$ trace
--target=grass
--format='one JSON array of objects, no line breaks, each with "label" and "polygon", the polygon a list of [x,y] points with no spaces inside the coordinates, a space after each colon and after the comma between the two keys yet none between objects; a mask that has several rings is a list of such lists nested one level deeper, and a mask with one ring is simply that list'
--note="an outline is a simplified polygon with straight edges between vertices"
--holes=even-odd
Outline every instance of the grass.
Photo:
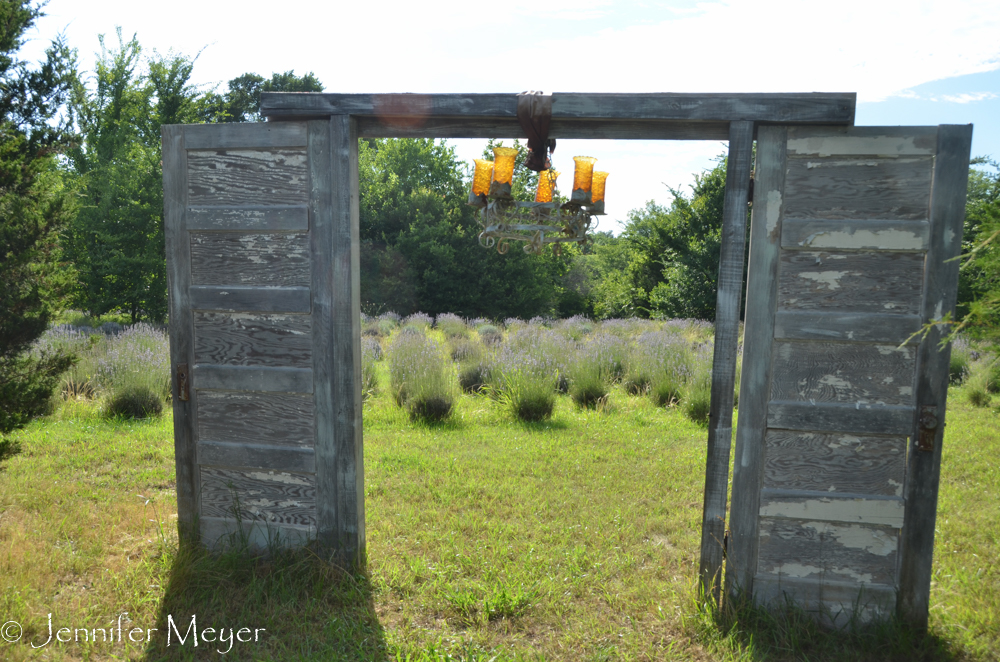
[{"label": "grass", "polygon": [[[432,425],[413,422],[385,389],[365,403],[365,490],[368,565],[363,571],[346,572],[306,550],[247,559],[238,546],[215,554],[177,548],[171,415],[135,423],[101,419],[95,406],[77,400],[12,437],[0,465],[0,622],[16,621],[24,627],[20,643],[0,643],[0,658],[11,660],[145,659],[154,660],[219,658],[216,647],[165,644],[168,614],[183,632],[195,614],[198,628],[264,628],[258,642],[234,643],[224,659],[407,660],[851,660],[994,660],[1000,658],[1000,488],[998,415],[994,409],[970,407],[960,388],[952,391],[943,463],[929,637],[921,640],[892,625],[848,635],[813,628],[798,615],[746,612],[737,620],[700,609],[695,591],[704,465],[704,430],[678,410],[626,395],[618,385],[611,390],[609,407],[581,410],[560,394],[552,419],[538,423],[515,422],[502,404],[480,395],[458,395],[451,419]],[[108,628],[125,612],[126,627],[160,628],[147,644],[72,642],[31,649],[47,638],[47,613],[58,627]]]}]

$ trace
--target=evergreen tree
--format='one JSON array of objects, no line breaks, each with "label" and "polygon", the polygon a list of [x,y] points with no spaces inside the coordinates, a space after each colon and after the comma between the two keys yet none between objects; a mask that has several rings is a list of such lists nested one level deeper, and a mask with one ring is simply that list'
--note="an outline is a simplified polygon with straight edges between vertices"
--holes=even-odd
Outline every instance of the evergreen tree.
[{"label": "evergreen tree", "polygon": [[32,343],[43,333],[65,287],[66,277],[58,236],[73,215],[72,197],[64,182],[55,157],[70,139],[68,118],[61,113],[71,87],[75,65],[74,55],[59,38],[46,51],[46,61],[36,70],[17,57],[26,33],[42,14],[39,5],[17,0],[0,3],[0,435],[22,426],[32,417],[44,413],[60,374],[72,365],[72,357],[61,353],[34,355],[30,350]]}]

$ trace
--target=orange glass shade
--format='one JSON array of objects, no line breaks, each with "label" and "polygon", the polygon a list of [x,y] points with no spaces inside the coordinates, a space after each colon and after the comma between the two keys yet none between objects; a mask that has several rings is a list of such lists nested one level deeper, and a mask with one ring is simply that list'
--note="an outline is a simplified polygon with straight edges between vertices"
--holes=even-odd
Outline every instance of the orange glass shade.
[{"label": "orange glass shade", "polygon": [[484,195],[489,192],[490,184],[493,177],[494,162],[480,159],[474,159],[475,169],[473,179],[472,191],[473,195]]},{"label": "orange glass shade", "polygon": [[560,173],[557,171],[551,169],[539,172],[538,185],[535,198],[535,202],[544,203],[552,202],[556,181]]},{"label": "orange glass shade", "polygon": [[595,203],[604,200],[606,179],[609,174],[608,172],[597,171],[593,172],[591,198],[592,202]]},{"label": "orange glass shade", "polygon": [[494,158],[493,181],[499,184],[503,184],[512,185],[513,173],[515,165],[515,159],[518,152],[517,148],[499,147],[493,148]]},{"label": "orange glass shade", "polygon": [[597,159],[593,157],[579,156],[574,157],[575,166],[573,188],[574,192],[578,190],[586,192],[591,191],[594,165]]}]

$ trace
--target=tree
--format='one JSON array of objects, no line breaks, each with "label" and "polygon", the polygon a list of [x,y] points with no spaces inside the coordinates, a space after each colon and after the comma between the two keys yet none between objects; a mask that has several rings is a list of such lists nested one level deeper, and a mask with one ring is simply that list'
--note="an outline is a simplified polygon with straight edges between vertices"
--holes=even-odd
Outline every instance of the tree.
[{"label": "tree", "polygon": [[160,129],[162,125],[197,121],[206,114],[206,102],[201,93],[189,83],[194,60],[178,55],[143,57],[141,47],[135,36],[127,44],[118,30],[118,49],[108,50],[101,35],[101,55],[96,64],[93,90],[78,81],[73,102],[83,141],[69,154],[86,199],[73,224],[71,249],[80,277],[77,304],[96,316],[114,311],[126,312],[134,322],[144,319],[164,321],[167,310],[167,291],[162,209],[163,203]]},{"label": "tree", "polygon": [[1000,163],[985,157],[980,157],[972,160],[971,165],[985,168],[970,168],[963,239],[963,263],[960,273],[957,311],[961,326],[993,340],[1000,340],[1000,245]]},{"label": "tree", "polygon": [[43,333],[60,298],[67,280],[58,237],[74,212],[72,192],[65,185],[55,157],[71,138],[66,117],[60,112],[69,94],[75,66],[74,55],[59,37],[46,52],[46,61],[36,70],[17,58],[25,34],[42,14],[40,6],[26,1],[0,3],[0,435],[12,431],[45,411],[60,374],[71,366],[74,358],[61,352],[33,355],[30,350],[34,341]]},{"label": "tree", "polygon": [[247,73],[228,81],[228,90],[223,95],[212,93],[206,96],[205,111],[205,121],[226,122],[257,122],[263,119],[260,114],[260,104],[261,92],[322,92],[324,87],[311,71],[303,76],[294,75],[294,69],[281,74],[273,73],[271,79],[266,79],[258,74]]}]

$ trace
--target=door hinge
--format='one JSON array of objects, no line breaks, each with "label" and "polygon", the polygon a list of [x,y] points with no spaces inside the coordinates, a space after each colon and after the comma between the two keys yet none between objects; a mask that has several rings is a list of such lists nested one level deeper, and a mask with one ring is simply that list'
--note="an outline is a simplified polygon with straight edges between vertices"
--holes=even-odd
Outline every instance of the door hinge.
[{"label": "door hinge", "polygon": [[185,364],[178,364],[176,368],[176,376],[177,398],[180,401],[189,401],[190,399],[189,373],[188,364],[184,363]]},{"label": "door hinge", "polygon": [[935,447],[935,439],[939,422],[937,414],[937,407],[932,405],[927,405],[920,408],[917,448],[921,451],[933,452]]}]

